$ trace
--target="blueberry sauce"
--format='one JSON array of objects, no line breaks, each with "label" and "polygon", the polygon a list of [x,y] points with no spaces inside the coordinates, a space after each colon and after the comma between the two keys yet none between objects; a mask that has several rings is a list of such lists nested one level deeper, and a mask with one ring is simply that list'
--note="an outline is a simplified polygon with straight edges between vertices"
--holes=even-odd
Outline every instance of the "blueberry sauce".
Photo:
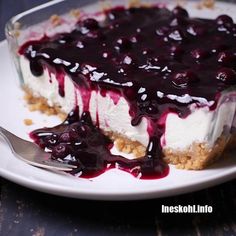
[{"label": "blueberry sauce", "polygon": [[65,163],[76,165],[78,167],[70,173],[73,174],[81,174],[80,177],[89,178],[95,177],[101,174],[108,169],[117,167],[120,169],[132,174],[134,176],[143,179],[155,179],[164,177],[169,173],[169,168],[157,154],[153,159],[153,155],[148,152],[146,156],[137,160],[128,160],[121,156],[111,154],[110,150],[114,143],[95,126],[93,124],[89,112],[83,112],[80,118],[78,108],[71,112],[63,123],[53,128],[46,128],[33,131],[30,135],[33,140],[43,149],[47,148],[47,151],[51,153],[52,158]]},{"label": "blueberry sauce", "polygon": [[[190,18],[188,12],[181,7],[177,7],[172,11],[162,8],[154,7],[126,8],[120,7],[105,11],[105,21],[99,22],[91,18],[79,21],[74,30],[70,33],[59,34],[49,38],[45,36],[40,40],[27,42],[20,48],[19,53],[27,58],[30,62],[30,68],[33,75],[38,76],[42,74],[45,66],[57,75],[60,96],[64,96],[64,75],[69,74],[72,79],[82,92],[83,111],[88,116],[91,91],[99,92],[106,97],[106,91],[113,91],[117,103],[117,96],[123,96],[128,101],[133,126],[138,125],[144,116],[148,121],[148,131],[150,138],[145,157],[141,159],[140,166],[146,165],[151,174],[150,165],[155,170],[165,166],[161,160],[163,155],[160,140],[165,130],[165,118],[169,112],[177,113],[182,119],[190,114],[190,105],[194,103],[200,106],[208,106],[211,110],[215,109],[218,99],[222,91],[236,83],[236,26],[229,16],[223,15],[214,20],[195,18]],[[69,154],[68,145],[63,147],[64,141],[56,148],[52,148],[51,144],[45,141],[49,138],[58,144],[51,136],[60,134],[62,140],[66,139],[71,126],[76,125],[80,126],[85,118],[82,117],[73,123],[66,121],[59,127],[59,134],[53,129],[52,134],[44,136],[49,131],[39,130],[34,132],[33,136],[39,144],[52,150],[52,155],[57,156],[58,152]],[[97,170],[101,171],[107,163],[113,163],[113,159],[105,147],[110,143],[97,128],[87,124],[85,129],[97,130],[95,137],[99,137],[102,155],[96,154]],[[80,163],[80,157],[89,155],[90,145],[82,155],[74,155],[76,160]],[[126,165],[117,157],[118,162],[130,169],[130,162]],[[76,153],[76,148],[72,147],[72,153]],[[183,99],[187,95],[189,99]],[[135,161],[135,165],[140,161]],[[98,117],[96,126],[98,126]]]}]

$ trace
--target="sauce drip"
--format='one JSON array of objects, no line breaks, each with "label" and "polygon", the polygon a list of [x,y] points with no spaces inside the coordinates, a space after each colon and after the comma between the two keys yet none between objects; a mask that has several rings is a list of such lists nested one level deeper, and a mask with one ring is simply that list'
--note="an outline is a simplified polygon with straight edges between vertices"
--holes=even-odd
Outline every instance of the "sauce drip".
[{"label": "sauce drip", "polygon": [[35,130],[30,135],[33,140],[43,149],[47,148],[47,149],[51,154],[52,158],[70,164],[76,165],[78,167],[70,173],[74,174],[81,173],[81,177],[88,178],[96,177],[104,172],[105,170],[117,167],[120,169],[132,174],[134,176],[143,179],[155,179],[164,177],[169,173],[169,168],[157,154],[153,159],[153,152],[158,150],[149,150],[146,156],[137,160],[130,160],[120,156],[111,154],[110,150],[113,145],[112,141],[100,131],[97,127],[93,125],[89,112],[84,112],[80,118],[79,115],[78,108],[69,114],[67,118],[62,124],[52,128],[47,128]]}]

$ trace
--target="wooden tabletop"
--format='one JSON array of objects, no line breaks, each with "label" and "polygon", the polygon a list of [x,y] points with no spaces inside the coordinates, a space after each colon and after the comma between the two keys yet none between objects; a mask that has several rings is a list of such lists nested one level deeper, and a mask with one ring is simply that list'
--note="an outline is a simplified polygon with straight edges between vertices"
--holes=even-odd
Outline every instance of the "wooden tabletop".
[{"label": "wooden tabletop", "polygon": [[[231,181],[214,187],[193,193],[173,197],[142,201],[119,202],[97,201],[92,201],[64,198],[33,191],[17,185],[1,178],[0,183],[0,235],[21,236],[33,235],[38,236],[44,235],[48,236],[73,235],[91,236],[100,235],[143,235],[145,236],[154,235],[236,235],[236,180]],[[0,0],[0,40],[4,39],[3,27],[5,23],[10,17],[35,5],[45,2],[45,0],[40,0],[36,1],[26,0],[17,1],[11,0]],[[189,205],[209,205],[213,207],[213,213],[203,214],[165,214],[161,213],[161,205]]]}]

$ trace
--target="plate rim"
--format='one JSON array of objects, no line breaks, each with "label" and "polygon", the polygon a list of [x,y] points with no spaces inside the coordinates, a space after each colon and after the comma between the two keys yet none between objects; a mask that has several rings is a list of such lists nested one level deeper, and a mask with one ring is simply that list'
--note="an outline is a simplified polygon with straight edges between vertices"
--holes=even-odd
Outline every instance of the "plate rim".
[{"label": "plate rim", "polygon": [[[218,185],[236,178],[236,172],[233,168],[228,174],[221,174],[216,177],[215,178],[215,174],[206,180],[197,181],[197,180],[190,183],[179,186],[169,189],[158,191],[158,189],[150,191],[151,190],[133,190],[133,192],[123,192],[121,193],[112,191],[110,192],[89,191],[88,189],[81,191],[81,190],[70,187],[61,186],[57,184],[47,183],[39,180],[35,180],[29,179],[25,176],[13,173],[2,168],[0,168],[0,176],[15,183],[28,188],[41,192],[58,196],[80,199],[93,200],[107,200],[111,201],[128,200],[141,200],[159,198],[175,196],[179,195],[193,192],[201,190]],[[42,170],[41,169],[42,173],[47,170]],[[36,166],[32,168],[37,168]],[[189,192],[189,187],[191,189]]]}]

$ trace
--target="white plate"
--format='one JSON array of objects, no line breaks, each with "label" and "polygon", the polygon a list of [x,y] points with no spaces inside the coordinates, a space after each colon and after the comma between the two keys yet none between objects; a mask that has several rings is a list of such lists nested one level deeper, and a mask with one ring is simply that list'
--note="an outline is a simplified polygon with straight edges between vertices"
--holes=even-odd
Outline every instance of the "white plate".
[{"label": "white plate", "polygon": [[[90,180],[55,174],[29,165],[14,157],[10,151],[9,147],[0,138],[0,175],[5,178],[21,185],[40,191],[62,196],[88,199],[111,200],[123,200],[140,199],[155,198],[180,194],[189,192],[201,189],[218,184],[236,177],[236,156],[233,155],[219,162],[208,169],[200,171],[192,171],[178,170],[171,166],[169,176],[158,180],[140,180],[136,179],[129,174],[118,170],[111,170],[100,176]],[[1,58],[0,69],[1,73],[0,80],[0,106],[1,110],[0,121],[0,125],[15,133],[23,138],[28,139],[28,133],[32,130],[40,127],[54,125],[60,122],[57,117],[48,117],[37,112],[29,112],[23,100],[23,94],[21,90],[17,85],[16,80],[17,76],[11,64],[6,41],[0,42],[0,52]],[[31,118],[35,125],[26,127],[23,122],[24,118]]]}]

